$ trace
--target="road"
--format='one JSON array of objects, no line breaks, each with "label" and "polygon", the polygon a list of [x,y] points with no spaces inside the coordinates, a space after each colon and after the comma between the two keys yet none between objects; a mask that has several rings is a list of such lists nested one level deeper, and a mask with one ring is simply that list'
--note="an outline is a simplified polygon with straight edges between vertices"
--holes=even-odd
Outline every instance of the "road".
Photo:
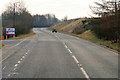
[{"label": "road", "polygon": [[85,40],[79,38],[64,34],[60,33],[52,33],[52,32],[42,28],[43,29],[38,28],[34,28],[33,30],[36,34],[30,37],[24,38],[26,39],[10,40],[6,40],[1,43],[4,43],[6,45],[2,50],[2,61],[1,59],[2,65],[2,77],[7,79],[8,78],[85,78],[88,80],[90,79],[88,78],[118,78],[118,57],[117,53],[111,51],[100,46]]}]

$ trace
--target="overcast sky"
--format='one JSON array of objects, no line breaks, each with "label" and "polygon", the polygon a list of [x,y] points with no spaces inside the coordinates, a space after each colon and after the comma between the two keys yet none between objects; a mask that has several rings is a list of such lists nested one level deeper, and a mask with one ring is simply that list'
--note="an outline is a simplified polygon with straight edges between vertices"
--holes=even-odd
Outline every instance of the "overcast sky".
[{"label": "overcast sky", "polygon": [[[92,15],[92,13],[90,9],[89,10],[89,5],[91,5],[96,1],[98,0],[23,0],[28,10],[32,15],[37,14],[45,14],[49,13],[51,14],[55,14],[57,18],[61,19],[66,16],[70,19],[81,17],[91,17],[88,15]],[[0,3],[0,13],[2,13],[5,9],[9,2],[14,1],[16,0],[1,0]]]}]

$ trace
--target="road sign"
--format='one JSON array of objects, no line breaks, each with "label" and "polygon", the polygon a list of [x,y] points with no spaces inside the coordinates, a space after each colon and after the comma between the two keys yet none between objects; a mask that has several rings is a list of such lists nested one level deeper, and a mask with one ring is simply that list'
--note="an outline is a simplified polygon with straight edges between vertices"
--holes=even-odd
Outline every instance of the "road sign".
[{"label": "road sign", "polygon": [[6,28],[6,35],[15,35],[15,28]]}]

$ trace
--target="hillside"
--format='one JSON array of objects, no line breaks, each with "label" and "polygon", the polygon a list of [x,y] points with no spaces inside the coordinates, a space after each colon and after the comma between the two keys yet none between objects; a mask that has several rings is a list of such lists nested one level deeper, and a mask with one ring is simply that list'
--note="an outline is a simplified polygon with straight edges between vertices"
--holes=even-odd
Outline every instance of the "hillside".
[{"label": "hillside", "polygon": [[[76,36],[83,39],[88,40],[92,42],[96,43],[100,45],[102,45],[109,48],[119,51],[120,51],[120,47],[118,47],[118,43],[113,43],[110,41],[105,40],[101,39],[98,37],[96,35],[92,30],[92,26],[89,24],[89,20],[91,19],[77,18],[79,19],[74,19],[60,22],[53,26],[48,29],[56,28],[58,31],[59,32],[60,32],[71,35]],[[86,21],[84,24],[83,21]]]},{"label": "hillside", "polygon": [[56,22],[60,22],[59,21],[54,14],[46,14],[44,15],[34,15],[33,18],[33,23],[34,27],[46,27],[53,26],[51,25],[58,23]]},{"label": "hillside", "polygon": [[82,26],[82,22],[81,21],[86,19],[80,18],[76,19],[73,19],[65,21],[63,21],[49,28],[55,28],[59,31],[65,32],[72,33],[75,28],[80,26],[81,24]]}]

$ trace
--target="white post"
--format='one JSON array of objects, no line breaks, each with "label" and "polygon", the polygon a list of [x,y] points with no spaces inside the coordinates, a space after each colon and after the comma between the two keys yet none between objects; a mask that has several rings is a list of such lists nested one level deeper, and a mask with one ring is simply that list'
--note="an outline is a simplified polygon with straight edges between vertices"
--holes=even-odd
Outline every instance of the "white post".
[{"label": "white post", "polygon": [[7,36],[6,34],[6,38],[7,40]]}]

